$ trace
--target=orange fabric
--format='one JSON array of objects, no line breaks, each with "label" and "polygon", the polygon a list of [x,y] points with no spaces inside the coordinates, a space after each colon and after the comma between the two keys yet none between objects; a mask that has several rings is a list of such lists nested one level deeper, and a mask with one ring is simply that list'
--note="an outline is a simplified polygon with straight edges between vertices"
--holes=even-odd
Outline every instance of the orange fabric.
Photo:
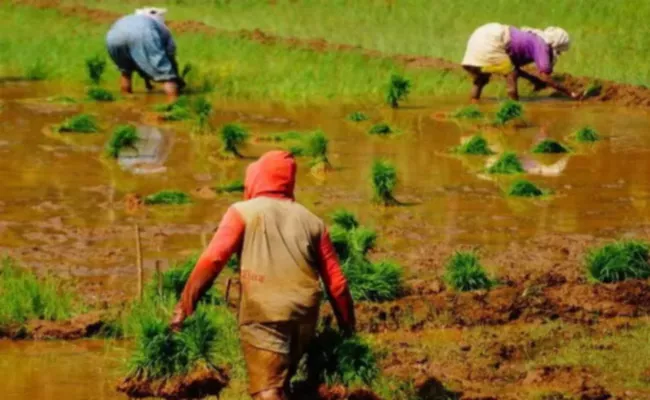
[{"label": "orange fabric", "polygon": [[294,199],[294,191],[297,167],[294,157],[291,153],[284,151],[271,151],[266,153],[258,160],[248,166],[246,173],[244,196],[246,201],[261,196]]},{"label": "orange fabric", "polygon": [[343,273],[336,253],[329,234],[326,229],[322,234],[320,244],[318,248],[320,261],[319,268],[319,273],[323,281],[325,289],[332,303],[332,306],[340,326],[349,329],[354,329],[356,324],[354,311],[353,300],[345,277]]}]

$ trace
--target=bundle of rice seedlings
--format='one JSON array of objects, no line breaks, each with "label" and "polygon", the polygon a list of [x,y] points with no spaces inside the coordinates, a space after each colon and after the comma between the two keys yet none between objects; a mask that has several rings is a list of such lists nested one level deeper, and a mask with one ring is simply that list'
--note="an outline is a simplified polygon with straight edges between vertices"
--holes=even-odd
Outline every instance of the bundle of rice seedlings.
[{"label": "bundle of rice seedlings", "polygon": [[583,92],[583,98],[587,98],[599,96],[602,91],[603,86],[600,82],[596,81],[591,83],[587,86],[587,87]]},{"label": "bundle of rice seedlings", "polygon": [[386,206],[398,204],[398,203],[393,194],[393,192],[398,182],[396,169],[394,165],[388,161],[384,160],[374,160],[372,167],[371,180],[374,193],[374,201]]},{"label": "bundle of rice seedlings", "polygon": [[467,291],[484,289],[488,289],[495,284],[488,276],[484,268],[480,263],[478,255],[474,252],[467,252],[457,251],[450,259],[447,263],[444,279],[447,284],[455,290],[460,291]]},{"label": "bundle of rice seedlings", "polygon": [[386,94],[386,102],[393,108],[399,108],[399,101],[405,98],[409,94],[411,87],[411,82],[407,79],[397,74],[393,74],[390,79]]},{"label": "bundle of rice seedlings", "polygon": [[244,190],[244,182],[240,180],[234,180],[234,181],[221,185],[218,186],[214,189],[219,193],[226,193],[243,192]]},{"label": "bundle of rice seedlings", "polygon": [[392,129],[388,124],[384,123],[380,123],[372,126],[369,131],[369,134],[378,135],[388,135],[394,132],[393,131]]},{"label": "bundle of rice seedlings", "polygon": [[144,203],[148,205],[181,205],[191,203],[191,199],[189,195],[181,191],[173,190],[164,190],[145,197]]},{"label": "bundle of rice seedlings", "polygon": [[507,192],[508,196],[523,197],[537,197],[541,196],[545,193],[534,184],[529,181],[521,179],[522,180],[517,180],[512,183]]},{"label": "bundle of rice seedlings", "polygon": [[471,105],[459,109],[452,114],[452,117],[458,119],[468,119],[472,120],[479,119],[483,117],[483,113],[479,110],[477,106]]},{"label": "bundle of rice seedlings", "polygon": [[312,163],[315,164],[323,163],[324,164],[329,165],[328,154],[329,140],[323,131],[318,130],[306,136],[304,145],[303,154],[312,158]]},{"label": "bundle of rice seedlings", "polygon": [[629,240],[615,242],[589,251],[585,259],[586,267],[589,278],[596,281],[608,283],[622,281],[628,279],[646,279],[650,277],[650,267],[648,260],[650,245],[645,242]]},{"label": "bundle of rice seedlings", "polygon": [[362,112],[357,111],[348,115],[348,120],[355,122],[360,122],[364,121],[368,119],[368,116]]},{"label": "bundle of rice seedlings", "polygon": [[589,143],[598,141],[600,138],[599,134],[595,130],[590,127],[584,127],[574,133],[573,138],[577,141],[583,143]]},{"label": "bundle of rice seedlings", "polygon": [[88,77],[91,83],[95,85],[99,85],[106,66],[106,62],[104,58],[98,55],[96,55],[85,60]]},{"label": "bundle of rice seedlings", "polygon": [[555,140],[549,139],[544,139],[533,147],[532,152],[535,153],[567,153],[568,149],[563,145]]},{"label": "bundle of rice seedlings", "polygon": [[525,172],[523,167],[517,156],[514,152],[504,152],[500,157],[494,164],[487,168],[487,172],[491,174],[516,174]]},{"label": "bundle of rice seedlings", "polygon": [[207,101],[205,97],[202,96],[197,98],[193,104],[192,103],[193,110],[197,117],[197,126],[199,132],[204,132],[209,126],[209,120],[212,110],[212,104]]},{"label": "bundle of rice seedlings", "polygon": [[[146,289],[147,296],[151,298],[158,297],[165,299],[173,299],[173,303],[179,300],[186,284],[198,260],[198,253],[176,263],[149,282]],[[210,288],[201,299],[201,303],[216,305],[222,304],[221,295],[215,288]]]},{"label": "bundle of rice seedlings", "polygon": [[222,154],[226,156],[243,157],[239,151],[239,147],[244,145],[249,135],[245,128],[237,124],[231,123],[223,126],[221,130]]},{"label": "bundle of rice seedlings", "polygon": [[90,87],[87,92],[87,95],[89,99],[100,102],[111,102],[115,100],[115,96],[109,91],[103,88],[96,86]]},{"label": "bundle of rice seedlings", "polygon": [[332,220],[334,224],[343,228],[346,230],[351,230],[359,226],[359,222],[354,214],[344,209],[335,210],[331,215]]},{"label": "bundle of rice seedlings", "polygon": [[455,153],[463,155],[489,155],[493,154],[488,145],[487,141],[484,137],[479,134],[473,136],[467,141],[459,146],[455,147],[453,150]]},{"label": "bundle of rice seedlings", "polygon": [[117,159],[119,157],[120,151],[124,148],[136,149],[135,145],[140,138],[136,127],[132,125],[122,125],[115,128],[111,137],[106,146],[106,153],[109,157]]},{"label": "bundle of rice seedlings", "polygon": [[80,114],[67,119],[60,125],[55,130],[60,133],[93,133],[98,132],[98,125],[95,117],[91,115],[87,114]]},{"label": "bundle of rice seedlings", "polygon": [[495,122],[500,125],[503,125],[512,120],[522,117],[523,113],[523,107],[519,102],[511,100],[507,100],[502,104],[497,112]]}]

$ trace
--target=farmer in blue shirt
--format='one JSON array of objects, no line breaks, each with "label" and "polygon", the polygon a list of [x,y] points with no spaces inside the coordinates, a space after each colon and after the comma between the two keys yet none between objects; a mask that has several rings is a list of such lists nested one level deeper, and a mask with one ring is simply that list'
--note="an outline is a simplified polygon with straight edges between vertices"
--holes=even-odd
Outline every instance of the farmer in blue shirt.
[{"label": "farmer in blue shirt", "polygon": [[144,80],[148,90],[152,89],[151,81],[158,82],[163,82],[163,88],[171,102],[178,97],[178,93],[185,83],[179,75],[176,57],[176,46],[171,34],[165,23],[164,16],[166,9],[154,8],[136,9],[135,14],[128,15],[121,18],[113,24],[106,37],[107,48],[111,58],[121,71],[120,86],[122,93],[132,93],[132,73],[137,72]]}]

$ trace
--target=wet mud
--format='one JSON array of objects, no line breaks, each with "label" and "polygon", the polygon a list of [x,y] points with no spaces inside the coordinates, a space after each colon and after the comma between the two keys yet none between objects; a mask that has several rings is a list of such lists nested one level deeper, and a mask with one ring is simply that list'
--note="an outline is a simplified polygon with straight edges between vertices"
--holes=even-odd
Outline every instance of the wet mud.
[{"label": "wet mud", "polygon": [[16,340],[18,339],[41,340],[74,340],[90,338],[101,333],[106,326],[106,315],[99,312],[84,313],[68,320],[58,321],[36,320],[30,320],[23,324],[17,325],[0,327],[0,339],[4,338]]}]

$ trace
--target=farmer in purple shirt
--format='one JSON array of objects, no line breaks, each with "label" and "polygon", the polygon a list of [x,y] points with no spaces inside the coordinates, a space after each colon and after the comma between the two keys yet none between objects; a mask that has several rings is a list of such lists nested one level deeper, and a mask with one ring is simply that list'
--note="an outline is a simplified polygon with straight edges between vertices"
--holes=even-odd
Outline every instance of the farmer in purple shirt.
[{"label": "farmer in purple shirt", "polygon": [[[561,28],[549,27],[544,30],[525,28],[520,29],[510,26],[494,23],[490,23],[477,28],[469,39],[462,65],[472,76],[474,80],[474,84],[471,95],[472,101],[479,101],[483,87],[489,82],[491,74],[495,73],[507,76],[508,94],[511,99],[518,100],[517,78],[521,77],[533,83],[535,92],[548,86],[566,94],[574,99],[580,99],[580,94],[572,92],[552,79],[551,75],[555,63],[559,55],[569,49],[570,41],[568,33]],[[539,78],[521,69],[524,65],[534,63],[539,73]]]}]

